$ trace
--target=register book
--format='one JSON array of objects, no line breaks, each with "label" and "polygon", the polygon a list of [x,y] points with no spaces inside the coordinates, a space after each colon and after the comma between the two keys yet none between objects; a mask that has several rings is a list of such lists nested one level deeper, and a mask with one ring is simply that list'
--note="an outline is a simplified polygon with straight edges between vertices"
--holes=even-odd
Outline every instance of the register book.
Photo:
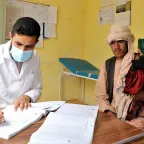
[{"label": "register book", "polygon": [[57,111],[58,112],[50,112],[42,126],[34,133],[31,136],[29,144],[91,144],[92,142],[95,124],[95,123],[97,116],[98,110],[98,106],[79,105],[77,104],[68,104],[66,103],[60,107]]},{"label": "register book", "polygon": [[55,110],[65,103],[64,101],[53,101],[49,102],[45,102],[33,103],[31,104],[32,106],[26,110],[20,111],[20,109],[18,109],[15,113],[14,109],[14,105],[10,105],[6,107],[6,108],[2,110],[4,112],[5,122],[1,124],[0,125],[0,138],[8,139],[13,136],[15,135],[24,129],[28,127],[42,118],[42,116],[44,116],[51,111],[53,111]]}]

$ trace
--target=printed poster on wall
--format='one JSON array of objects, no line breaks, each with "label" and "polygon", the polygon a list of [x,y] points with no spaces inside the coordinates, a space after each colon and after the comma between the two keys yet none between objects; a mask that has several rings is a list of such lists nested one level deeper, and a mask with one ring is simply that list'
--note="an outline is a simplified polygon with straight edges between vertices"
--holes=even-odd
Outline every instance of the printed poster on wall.
[{"label": "printed poster on wall", "polygon": [[[9,32],[13,31],[12,30],[12,28],[17,19],[24,16],[27,17],[31,17],[33,18],[40,24],[41,30],[39,41],[36,46],[38,48],[42,48],[44,47],[43,43],[44,31],[47,37],[45,38],[56,38],[56,33],[57,15],[57,7],[53,6],[50,6],[39,4],[28,2],[16,0],[7,0],[6,9],[6,27],[5,40],[8,41],[9,39]],[[43,23],[47,24],[48,26],[44,29],[43,27]]]},{"label": "printed poster on wall", "polygon": [[125,26],[129,26],[131,23],[131,0],[118,0],[118,2],[116,6],[115,22],[117,24],[124,25]]},{"label": "printed poster on wall", "polygon": [[110,6],[108,7],[102,8],[99,12],[99,24],[109,24],[114,23],[115,6],[114,8],[114,6]]}]

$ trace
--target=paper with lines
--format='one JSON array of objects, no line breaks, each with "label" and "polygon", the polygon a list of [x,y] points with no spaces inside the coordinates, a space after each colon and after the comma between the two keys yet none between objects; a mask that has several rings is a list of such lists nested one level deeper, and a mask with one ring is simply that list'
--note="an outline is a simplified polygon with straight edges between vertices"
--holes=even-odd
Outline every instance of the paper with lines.
[{"label": "paper with lines", "polygon": [[24,109],[22,112],[19,108],[17,111],[14,111],[14,105],[10,105],[6,107],[6,108],[2,110],[4,112],[5,122],[1,124],[0,125],[0,137],[5,139],[9,139],[11,137],[15,135],[24,129],[28,127],[42,118],[42,116],[46,116],[50,111],[53,111],[57,109],[66,102],[64,101],[49,101],[47,102],[43,102],[33,103],[30,105],[32,106],[27,109]]},{"label": "paper with lines", "polygon": [[96,118],[97,118],[98,106],[79,105],[77,104],[69,104],[65,103],[67,104],[62,105],[60,109],[58,109],[56,113],[51,112],[48,116],[43,124],[39,129],[38,131],[37,131],[31,136],[29,144],[34,144],[32,143],[39,144],[37,143],[44,144],[53,144],[51,143],[60,144],[91,144],[92,142],[93,135]]}]

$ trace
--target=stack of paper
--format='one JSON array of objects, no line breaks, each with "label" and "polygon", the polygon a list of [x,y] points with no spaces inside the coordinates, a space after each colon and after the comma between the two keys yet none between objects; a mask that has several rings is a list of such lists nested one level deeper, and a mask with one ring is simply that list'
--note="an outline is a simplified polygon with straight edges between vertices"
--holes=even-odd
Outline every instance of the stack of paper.
[{"label": "stack of paper", "polygon": [[97,115],[98,110],[98,106],[76,105],[78,104],[64,104],[63,106],[59,108],[57,112],[53,113],[54,112],[49,113],[49,114],[42,126],[31,136],[29,144],[91,144],[92,142],[94,130],[95,123]]},{"label": "stack of paper", "polygon": [[7,107],[3,110],[5,119],[5,122],[1,124],[0,125],[0,137],[6,139],[8,139],[16,134],[34,123],[39,120],[49,112],[55,110],[65,103],[64,101],[55,101],[51,102],[42,102],[30,104],[33,106],[26,110],[20,111],[20,109],[18,109],[15,113],[14,109],[14,105],[11,105]]}]

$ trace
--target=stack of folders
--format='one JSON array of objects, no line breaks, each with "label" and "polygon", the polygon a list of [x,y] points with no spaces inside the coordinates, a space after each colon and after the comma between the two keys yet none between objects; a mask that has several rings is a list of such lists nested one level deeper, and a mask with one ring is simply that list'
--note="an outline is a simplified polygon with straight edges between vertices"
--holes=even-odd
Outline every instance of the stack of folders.
[{"label": "stack of folders", "polygon": [[91,144],[92,142],[94,130],[95,123],[97,116],[98,110],[98,106],[79,105],[77,104],[68,104],[66,103],[60,107],[57,111],[58,112],[50,112],[48,116],[43,124],[36,132],[32,134],[29,144]]},{"label": "stack of folders", "polygon": [[46,102],[32,103],[30,108],[27,109],[22,111],[19,109],[16,111],[14,111],[14,105],[10,105],[6,107],[3,111],[4,112],[5,122],[1,124],[0,125],[0,137],[5,139],[9,139],[11,137],[15,135],[24,129],[25,129],[42,118],[42,116],[44,116],[51,111],[53,111],[57,109],[66,102],[64,101],[49,101],[51,102]]}]

